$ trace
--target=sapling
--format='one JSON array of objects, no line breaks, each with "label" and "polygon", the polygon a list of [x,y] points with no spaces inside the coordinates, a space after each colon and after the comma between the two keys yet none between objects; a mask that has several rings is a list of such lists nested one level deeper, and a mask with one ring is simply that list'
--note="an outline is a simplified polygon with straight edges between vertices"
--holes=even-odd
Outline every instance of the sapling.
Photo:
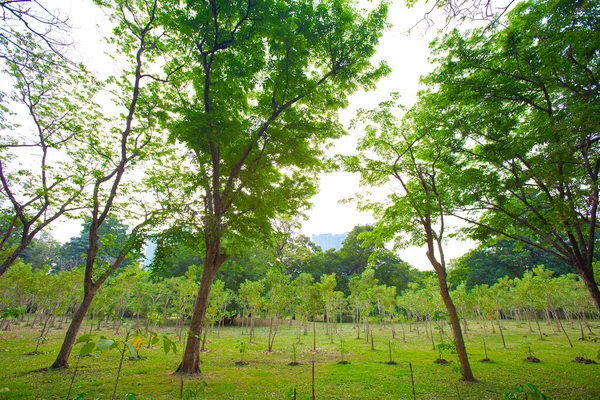
[{"label": "sapling", "polygon": [[445,344],[446,343],[442,343],[436,346],[439,356],[437,360],[434,361],[435,363],[440,364],[448,364],[448,361],[443,358],[443,351],[446,350],[452,351],[457,349],[453,343],[449,343]]},{"label": "sapling", "polygon": [[389,355],[389,360],[390,361],[386,362],[388,365],[396,365],[397,363],[393,360],[392,355],[392,341],[390,340],[388,341]]},{"label": "sapling", "polygon": [[245,341],[240,341],[237,347],[239,348],[240,356],[240,361],[238,361],[237,360],[236,365],[240,366],[244,366],[249,364],[244,360],[247,350],[247,345]]},{"label": "sapling", "polygon": [[90,354],[96,347],[96,343],[92,341],[94,337],[90,334],[86,334],[79,337],[75,344],[84,343],[79,353],[73,373],[66,399],[69,400],[72,389],[76,376],[78,370],[78,366],[81,358],[86,356]]},{"label": "sapling", "polygon": [[534,356],[532,349],[531,351],[531,346],[528,346],[528,356],[525,360],[526,362],[539,363],[541,362],[538,358]]},{"label": "sapling", "polygon": [[490,362],[492,361],[488,358],[486,342],[484,338],[483,340],[484,353],[485,357],[485,358],[480,361],[483,362]]},{"label": "sapling", "polygon": [[288,365],[294,366],[299,365],[301,364],[297,362],[297,351],[296,344],[292,344],[292,356],[291,358],[292,360]]},{"label": "sapling", "polygon": [[340,334],[340,347],[341,361],[338,362],[338,364],[349,364],[349,362],[344,359],[345,350],[344,346],[345,342],[343,337]]}]

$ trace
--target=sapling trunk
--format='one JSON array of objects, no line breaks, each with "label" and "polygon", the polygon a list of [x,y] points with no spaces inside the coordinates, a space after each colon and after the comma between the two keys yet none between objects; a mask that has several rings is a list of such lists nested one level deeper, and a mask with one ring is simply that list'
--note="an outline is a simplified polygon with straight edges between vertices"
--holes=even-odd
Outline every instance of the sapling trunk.
[{"label": "sapling trunk", "polygon": [[540,339],[540,340],[544,340],[543,336],[539,322],[539,321],[536,317],[536,323]]},{"label": "sapling trunk", "polygon": [[313,353],[312,364],[312,400],[315,400],[315,358]]},{"label": "sapling trunk", "polygon": [[500,312],[498,315],[498,329],[500,333],[501,339],[503,344],[503,348],[505,349],[507,348],[506,345],[504,336],[503,331],[503,327],[501,326],[500,317]]},{"label": "sapling trunk", "polygon": [[404,324],[401,320],[400,325],[402,332],[403,342],[407,342],[406,341],[405,329]]},{"label": "sapling trunk", "polygon": [[375,350],[374,347],[374,339],[373,330],[371,329],[370,333],[371,345],[371,349],[374,350]]},{"label": "sapling trunk", "polygon": [[489,359],[487,352],[487,348],[485,339],[483,339],[484,352],[485,358],[485,359]]},{"label": "sapling trunk", "polygon": [[116,400],[116,394],[120,376],[120,373],[122,368],[123,362],[127,348],[126,344],[124,342],[121,357],[117,373],[117,375],[114,389],[113,391],[112,400]]},{"label": "sapling trunk", "polygon": [[580,316],[581,315],[577,314],[577,319],[580,327],[580,331],[581,337],[580,335],[580,340],[583,340],[585,337],[583,327]]},{"label": "sapling trunk", "polygon": [[589,323],[586,316],[585,317],[585,312],[583,317],[584,319],[584,323],[586,326],[590,334],[593,334],[593,332]]},{"label": "sapling trunk", "polygon": [[530,312],[528,311],[526,311],[525,314],[527,320],[529,331],[530,332],[532,333],[533,331],[531,323],[531,319]]},{"label": "sapling trunk", "polygon": [[559,325],[567,340],[569,344],[570,348],[573,348],[573,345],[562,323],[558,317],[559,316],[554,317],[556,318],[557,322]]},{"label": "sapling trunk", "polygon": [[413,400],[416,400],[416,393],[415,389],[414,376],[413,372],[412,363],[409,362],[409,366],[411,379],[411,383],[413,398]]},{"label": "sapling trunk", "polygon": [[66,400],[70,400],[71,398],[70,396],[76,375],[76,374],[78,370],[78,366],[80,361],[80,357],[79,357],[76,362],[76,363],[70,384],[68,392],[66,398]]},{"label": "sapling trunk", "polygon": [[[313,318],[313,351],[316,351],[316,325],[314,315]],[[314,363],[314,360],[313,361]]]},{"label": "sapling trunk", "polygon": [[205,351],[205,345],[206,341],[207,329],[204,329],[203,332],[203,336],[201,348],[201,351]]}]

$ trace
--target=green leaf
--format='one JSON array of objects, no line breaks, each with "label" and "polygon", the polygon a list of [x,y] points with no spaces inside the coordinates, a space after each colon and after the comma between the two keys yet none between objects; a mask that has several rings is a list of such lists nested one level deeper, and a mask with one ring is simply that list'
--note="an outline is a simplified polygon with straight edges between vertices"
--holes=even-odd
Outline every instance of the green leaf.
[{"label": "green leaf", "polygon": [[112,348],[115,343],[115,341],[111,339],[101,338],[96,343],[98,350],[103,351],[110,350],[108,349]]},{"label": "green leaf", "polygon": [[164,337],[163,335],[163,349],[165,353],[166,354],[167,354],[171,351],[176,354],[177,352],[176,344],[170,339],[165,335]]},{"label": "green leaf", "polygon": [[128,341],[126,341],[125,344],[129,351],[132,357],[136,358],[138,357],[138,353],[134,345]]},{"label": "green leaf", "polygon": [[75,344],[84,343],[90,342],[93,338],[93,335],[91,334],[84,334],[79,337],[75,343]]},{"label": "green leaf", "polygon": [[79,354],[81,358],[82,357],[86,356],[89,354],[96,348],[96,343],[90,342],[89,342],[82,346],[82,347]]}]

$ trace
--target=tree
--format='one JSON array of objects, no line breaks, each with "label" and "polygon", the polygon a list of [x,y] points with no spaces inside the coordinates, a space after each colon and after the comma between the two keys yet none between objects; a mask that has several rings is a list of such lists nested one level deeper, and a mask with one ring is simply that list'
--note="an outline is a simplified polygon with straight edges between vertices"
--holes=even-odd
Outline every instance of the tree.
[{"label": "tree", "polygon": [[431,132],[440,137],[463,138],[455,149],[469,165],[452,172],[454,179],[464,185],[458,198],[465,206],[456,215],[474,225],[470,232],[478,239],[498,235],[525,243],[554,255],[578,272],[600,311],[600,292],[593,276],[593,268],[598,208],[600,159],[598,130],[600,125],[597,51],[599,10],[596,2],[574,1],[526,1],[518,4],[507,16],[506,22],[463,34],[454,31],[434,44],[435,61],[439,67],[424,80],[431,89],[422,95],[420,103],[436,104],[429,112]]},{"label": "tree", "polygon": [[323,149],[328,140],[341,136],[344,132],[334,113],[347,104],[347,96],[360,88],[368,89],[389,70],[384,64],[373,66],[370,61],[386,23],[387,6],[383,3],[364,16],[346,0],[333,0],[316,3],[302,0],[291,2],[276,0],[261,2],[211,0],[207,3],[196,2],[183,5],[176,0],[161,6],[172,49],[181,49],[177,56],[187,66],[174,75],[173,93],[169,98],[178,117],[170,124],[172,140],[186,144],[189,171],[181,182],[183,197],[198,201],[180,209],[187,225],[193,228],[205,254],[202,280],[182,361],[177,371],[190,374],[199,372],[199,338],[212,282],[228,255],[224,237],[231,241],[269,236],[270,222],[277,217],[297,212],[307,206],[307,198],[315,192],[314,175],[323,168]]},{"label": "tree", "polygon": [[279,321],[283,314],[290,309],[292,290],[289,277],[276,268],[272,268],[267,273],[264,279],[267,291],[264,301],[264,309],[269,319],[268,346],[267,351],[272,352],[274,342],[279,326]]},{"label": "tree", "polygon": [[[158,213],[153,201],[141,202],[135,196],[135,188],[140,189],[148,186],[132,178],[127,182],[127,174],[152,154],[156,161],[165,150],[157,131],[163,115],[156,110],[159,105],[157,78],[151,75],[151,66],[158,54],[159,33],[157,29],[157,1],[133,0],[97,1],[111,10],[116,24],[112,40],[118,47],[119,54],[129,63],[118,77],[110,78],[109,82],[114,85],[111,99],[117,107],[121,107],[121,118],[113,118],[89,132],[89,136],[81,139],[89,148],[89,154],[99,155],[91,167],[93,179],[87,205],[91,221],[85,262],[84,295],[81,303],[75,312],[58,355],[51,368],[63,368],[68,366],[68,358],[82,322],[98,290],[104,283],[122,264],[132,252],[139,251],[148,234],[147,228]],[[115,235],[108,235],[100,239],[99,230],[112,213],[139,221],[132,229],[117,256],[106,262],[99,257],[104,246],[113,247]],[[87,168],[77,163],[74,168]]]},{"label": "tree", "polygon": [[[92,177],[88,163],[90,155],[79,140],[80,136],[93,127],[97,120],[96,111],[88,109],[88,103],[98,91],[99,85],[82,66],[72,66],[56,53],[47,51],[30,35],[17,35],[11,38],[0,37],[0,47],[5,66],[2,72],[12,80],[12,91],[7,94],[0,92],[0,128],[4,132],[0,144],[0,208],[2,212],[2,222],[0,226],[0,276],[4,274],[38,234],[61,216],[81,209],[81,198]],[[11,39],[16,42],[6,48],[2,48]],[[0,30],[10,29],[4,25]],[[76,163],[81,167],[73,167]]]},{"label": "tree", "polygon": [[60,249],[60,245],[51,235],[46,232],[42,231],[37,238],[33,239],[30,244],[21,254],[21,259],[26,263],[31,265],[33,269],[41,269],[45,267],[50,267],[54,271],[55,271],[59,257]]},{"label": "tree", "polygon": [[532,271],[536,266],[544,264],[549,270],[555,271],[558,275],[572,272],[572,268],[552,255],[532,246],[511,240],[499,239],[487,244],[483,242],[475,249],[452,261],[449,267],[449,281],[456,285],[465,282],[468,289],[478,284],[485,284],[492,285],[500,278],[507,276],[511,278],[520,277],[527,271]]},{"label": "tree", "polygon": [[[104,244],[99,250],[98,259],[106,263],[112,263],[118,256],[128,238],[128,230],[131,228],[125,224],[114,216],[109,215],[106,220],[98,229],[98,240]],[[85,264],[89,243],[89,235],[92,222],[90,218],[86,218],[78,236],[72,238],[66,243],[62,247],[59,251],[59,257],[54,261],[57,263],[56,268],[60,270],[64,269],[70,270],[79,265]],[[127,266],[131,264],[131,260],[125,260],[121,266]],[[23,258],[27,261],[27,257]]]},{"label": "tree", "polygon": [[[362,184],[372,186],[384,184],[391,179],[398,187],[398,191],[388,196],[388,201],[382,204],[366,202],[364,208],[375,210],[378,221],[377,227],[367,235],[380,247],[388,240],[395,239],[397,245],[427,245],[427,256],[437,275],[440,293],[451,322],[455,343],[461,366],[463,381],[475,381],[469,362],[457,312],[449,292],[446,264],[443,245],[446,232],[446,218],[453,208],[453,184],[450,174],[442,168],[446,165],[453,164],[454,158],[449,152],[447,143],[434,142],[428,134],[428,126],[421,109],[418,105],[408,113],[400,125],[394,112],[398,110],[393,101],[381,103],[378,110],[364,110],[359,113],[359,121],[366,123],[365,134],[358,144],[359,155],[344,158],[347,171],[360,173]],[[453,168],[460,168],[460,163],[454,163]]]},{"label": "tree", "polygon": [[251,343],[254,335],[254,319],[257,312],[263,304],[263,299],[261,295],[264,288],[264,280],[256,281],[249,281],[247,280],[241,284],[239,290],[239,294],[250,308],[250,317],[251,319],[250,324],[249,343]]},{"label": "tree", "polygon": [[[62,17],[57,11],[52,11],[39,1],[35,0],[9,0],[0,2],[0,10],[3,16],[3,23],[0,27],[0,57],[8,62],[15,62],[11,55],[18,53],[39,57],[44,53],[50,52],[66,60],[64,53],[65,49],[69,44],[67,36],[70,30],[67,17]],[[43,53],[36,53],[21,41],[26,36],[35,43],[38,48],[43,49]]]},{"label": "tree", "polygon": [[341,249],[337,252],[340,258],[344,269],[338,272],[340,274],[346,278],[355,275],[359,275],[366,270],[369,265],[369,259],[375,250],[375,246],[361,238],[361,234],[365,232],[369,232],[373,230],[373,226],[367,225],[356,225],[343,241]]}]

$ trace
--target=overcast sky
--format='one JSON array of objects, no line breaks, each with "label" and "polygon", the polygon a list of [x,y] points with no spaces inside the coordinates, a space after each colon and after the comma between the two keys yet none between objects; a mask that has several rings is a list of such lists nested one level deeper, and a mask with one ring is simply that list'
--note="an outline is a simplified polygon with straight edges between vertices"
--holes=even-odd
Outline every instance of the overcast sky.
[{"label": "overcast sky", "polygon": [[[394,25],[383,37],[378,48],[377,59],[385,60],[392,69],[392,73],[380,82],[376,91],[355,93],[351,98],[349,107],[340,114],[343,123],[347,126],[358,108],[373,108],[380,102],[388,99],[391,92],[400,92],[402,102],[407,108],[414,104],[419,86],[419,77],[430,71],[432,67],[428,62],[429,44],[439,32],[436,27],[425,29],[423,24],[407,32],[421,21],[427,11],[431,8],[431,4],[419,4],[411,9],[407,9],[403,1],[394,1],[390,8],[389,21]],[[357,176],[347,173],[339,172],[321,176],[320,193],[313,198],[313,207],[308,213],[309,219],[303,223],[302,232],[308,236],[320,233],[341,233],[350,231],[354,225],[374,222],[370,215],[358,212],[353,204],[340,204],[339,200],[351,197],[360,190]],[[117,71],[110,71],[110,64],[102,52],[109,50],[102,42],[102,38],[109,30],[109,23],[101,10],[91,4],[90,0],[55,0],[48,2],[51,8],[58,8],[63,15],[68,15],[73,28],[75,54],[93,71],[101,76]],[[431,269],[423,249],[410,248],[400,251],[400,257],[420,269]],[[348,136],[336,143],[330,154],[352,154],[361,132],[354,129]],[[62,242],[79,233],[79,224],[70,221],[53,230],[53,235]],[[459,256],[472,247],[472,243],[451,242],[447,247],[447,259]],[[444,23],[441,14],[434,18],[440,28]]]}]

